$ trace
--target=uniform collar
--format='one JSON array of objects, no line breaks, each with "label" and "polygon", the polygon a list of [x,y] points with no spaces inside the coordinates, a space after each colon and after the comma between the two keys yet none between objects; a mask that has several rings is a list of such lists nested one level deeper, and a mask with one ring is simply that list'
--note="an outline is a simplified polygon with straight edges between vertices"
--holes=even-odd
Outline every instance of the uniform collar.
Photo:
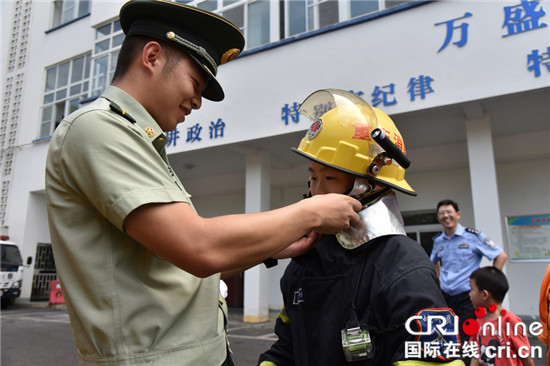
[{"label": "uniform collar", "polygon": [[119,106],[136,121],[136,124],[139,129],[144,132],[157,151],[162,155],[167,142],[167,138],[158,124],[145,108],[133,97],[125,91],[115,86],[110,85],[106,88],[102,95],[102,97],[114,102]]},{"label": "uniform collar", "polygon": [[444,229],[443,231],[443,235],[449,239],[450,239],[454,236],[463,236],[463,235],[465,231],[465,227],[458,223],[458,225],[454,233],[451,237],[448,237]]}]

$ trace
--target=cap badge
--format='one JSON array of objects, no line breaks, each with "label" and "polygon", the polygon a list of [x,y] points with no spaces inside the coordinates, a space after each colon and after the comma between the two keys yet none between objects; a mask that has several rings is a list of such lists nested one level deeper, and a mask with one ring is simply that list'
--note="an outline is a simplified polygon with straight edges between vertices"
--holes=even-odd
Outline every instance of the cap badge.
[{"label": "cap badge", "polygon": [[310,127],[307,134],[309,140],[311,140],[315,138],[318,135],[322,128],[322,119],[319,119],[315,121]]},{"label": "cap badge", "polygon": [[227,51],[222,55],[220,65],[230,61],[237,57],[241,50],[236,48],[233,48]]},{"label": "cap badge", "polygon": [[144,130],[148,137],[152,138],[155,134],[155,130],[151,127],[146,127]]}]

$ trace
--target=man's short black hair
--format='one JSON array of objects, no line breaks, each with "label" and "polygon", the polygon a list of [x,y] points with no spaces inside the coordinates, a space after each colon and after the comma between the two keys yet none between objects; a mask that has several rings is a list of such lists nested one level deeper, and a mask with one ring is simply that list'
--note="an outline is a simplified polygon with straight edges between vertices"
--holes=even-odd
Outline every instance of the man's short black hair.
[{"label": "man's short black hair", "polygon": [[167,59],[167,64],[166,68],[168,71],[172,69],[183,56],[185,52],[167,42],[149,36],[133,35],[125,38],[120,49],[114,74],[111,82],[113,82],[124,77],[133,61],[140,56],[144,46],[149,42],[154,41],[160,44]]},{"label": "man's short black hair", "polygon": [[470,275],[470,279],[474,280],[477,286],[480,291],[487,290],[492,296],[495,300],[501,303],[509,289],[509,285],[505,274],[499,269],[493,266],[486,266],[488,267],[483,267],[476,270]]},{"label": "man's short black hair", "polygon": [[452,205],[456,212],[459,212],[459,208],[458,204],[454,201],[449,199],[443,199],[445,200],[441,200],[437,205],[437,211],[442,206]]}]

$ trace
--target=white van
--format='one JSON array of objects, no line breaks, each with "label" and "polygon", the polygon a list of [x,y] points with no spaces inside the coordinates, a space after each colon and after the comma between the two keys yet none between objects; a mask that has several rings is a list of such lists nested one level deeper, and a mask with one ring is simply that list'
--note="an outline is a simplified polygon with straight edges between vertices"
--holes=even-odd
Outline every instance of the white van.
[{"label": "white van", "polygon": [[8,305],[13,304],[16,298],[20,296],[21,292],[24,268],[29,267],[32,262],[32,257],[28,257],[27,260],[26,265],[23,265],[22,259],[19,248],[16,243],[8,241],[10,237],[2,236],[0,238],[1,258],[0,281],[1,307],[4,308]]}]

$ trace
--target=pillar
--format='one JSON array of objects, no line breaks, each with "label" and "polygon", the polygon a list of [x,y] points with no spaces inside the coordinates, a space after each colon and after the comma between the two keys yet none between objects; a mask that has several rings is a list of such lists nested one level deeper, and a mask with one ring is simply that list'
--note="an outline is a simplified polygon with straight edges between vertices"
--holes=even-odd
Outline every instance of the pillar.
[{"label": "pillar", "polygon": [[[247,155],[246,160],[245,206],[245,213],[255,213],[269,210],[270,206],[270,155],[264,151],[258,151]],[[246,322],[258,322],[267,321],[269,317],[269,274],[264,265],[258,265],[246,271],[244,275],[244,307],[243,320]]]}]

